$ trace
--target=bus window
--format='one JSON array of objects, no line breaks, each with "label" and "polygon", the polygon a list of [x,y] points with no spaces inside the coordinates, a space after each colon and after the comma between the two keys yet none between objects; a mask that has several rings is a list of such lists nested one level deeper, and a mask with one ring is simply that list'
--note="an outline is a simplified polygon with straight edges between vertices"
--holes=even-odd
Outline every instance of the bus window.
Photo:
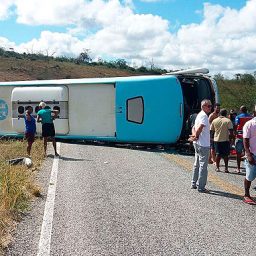
[{"label": "bus window", "polygon": [[58,110],[60,114],[60,107],[59,106],[55,106],[54,105],[53,110]]},{"label": "bus window", "polygon": [[36,106],[35,109],[35,113],[38,113],[39,109],[40,110],[39,106]]},{"label": "bus window", "polygon": [[32,112],[33,112],[33,107],[31,106],[26,106],[25,109],[25,110],[29,110],[27,109],[30,107],[32,108]]},{"label": "bus window", "polygon": [[24,107],[23,106],[19,106],[18,109],[18,113],[20,114],[24,114]]},{"label": "bus window", "polygon": [[144,115],[144,105],[143,98],[141,97],[134,97],[136,98],[131,98],[127,100],[127,121],[136,123],[141,124],[143,123]]}]

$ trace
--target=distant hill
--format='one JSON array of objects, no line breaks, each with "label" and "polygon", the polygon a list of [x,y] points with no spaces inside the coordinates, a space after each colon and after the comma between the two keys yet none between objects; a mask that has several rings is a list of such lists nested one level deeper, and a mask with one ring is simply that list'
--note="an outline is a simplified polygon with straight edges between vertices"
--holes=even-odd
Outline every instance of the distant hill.
[{"label": "distant hill", "polygon": [[125,76],[138,75],[143,73],[134,71],[117,69],[118,68],[111,68],[104,66],[82,65],[78,65],[74,63],[55,61],[57,60],[38,60],[18,59],[11,57],[0,57],[0,81],[8,81],[31,80],[63,79],[79,78],[98,77],[104,77]]},{"label": "distant hill", "polygon": [[168,71],[157,68],[155,68],[153,64],[150,70],[143,66],[138,68],[130,67],[124,59],[118,59],[114,61],[107,61],[101,60],[97,62],[93,62],[87,53],[81,53],[77,58],[59,57],[46,56],[41,54],[28,54],[24,53],[22,54],[12,51],[7,51],[0,47],[0,81],[9,81],[32,80],[62,79],[103,77],[126,76],[152,74],[161,74]]}]

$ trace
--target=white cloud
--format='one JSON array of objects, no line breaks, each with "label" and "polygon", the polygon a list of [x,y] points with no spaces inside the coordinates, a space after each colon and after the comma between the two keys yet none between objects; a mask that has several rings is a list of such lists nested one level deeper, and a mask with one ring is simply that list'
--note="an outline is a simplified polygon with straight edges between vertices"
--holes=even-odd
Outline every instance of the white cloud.
[{"label": "white cloud", "polygon": [[74,1],[66,0],[53,0],[55,1],[49,0],[15,0],[17,11],[17,22],[30,25],[60,25],[75,24],[81,17],[81,13],[84,9],[84,0],[72,0]]},{"label": "white cloud", "polygon": [[226,33],[231,33],[234,35],[246,34],[251,33],[255,34],[256,28],[256,1],[254,0],[248,0],[244,8],[243,8],[239,11],[228,8],[224,11],[224,15],[223,16],[218,23],[217,26],[221,32]]},{"label": "white cloud", "polygon": [[[177,34],[177,40],[180,45],[179,49],[186,49],[182,55],[187,57],[187,62],[192,64],[198,61],[198,56],[200,56],[201,63],[207,64],[215,70],[225,70],[246,69],[251,70],[255,69],[256,59],[256,45],[254,44],[256,37],[256,21],[255,17],[256,9],[256,0],[249,0],[245,6],[240,10],[233,10],[229,8],[224,8],[218,5],[204,4],[204,20],[199,24],[192,24],[181,27]],[[245,23],[245,16],[247,20]]]},{"label": "white cloud", "polygon": [[150,2],[148,3],[153,2],[158,2],[163,0],[141,0],[141,2]]},{"label": "white cloud", "polygon": [[4,49],[5,50],[7,50],[14,49],[16,45],[15,44],[15,43],[10,41],[6,38],[2,37],[0,37],[0,47]]},{"label": "white cloud", "polygon": [[[42,32],[40,38],[18,45],[19,51],[29,50],[36,52],[48,51],[57,55],[76,56],[84,49],[90,49],[93,58],[97,56],[104,56],[118,58],[125,58],[133,63],[144,63],[153,59],[155,65],[172,69],[204,66],[215,72],[221,71],[226,72],[241,70],[252,71],[256,69],[256,21],[255,17],[256,9],[256,0],[248,0],[243,8],[237,10],[205,2],[202,12],[203,19],[201,23],[181,26],[177,33],[171,33],[169,29],[170,25],[168,21],[158,16],[149,14],[135,14],[132,0],[124,0],[124,4],[117,0],[106,1],[102,0],[85,1],[81,0],[43,0],[14,0],[16,5],[18,22],[33,25],[43,24],[48,25],[65,25],[68,33],[56,33],[48,31]],[[8,1],[8,7],[13,2]]]},{"label": "white cloud", "polygon": [[0,20],[2,20],[7,19],[10,14],[10,7],[13,5],[14,1],[15,0],[1,0],[0,7]]},{"label": "white cloud", "polygon": [[41,53],[45,54],[48,53],[49,55],[58,56],[68,56],[68,57],[76,55],[77,57],[83,50],[84,46],[83,42],[82,42],[75,37],[72,36],[68,34],[60,33],[55,33],[47,31],[43,31],[39,39],[34,39],[27,43],[23,43],[18,46],[17,46],[16,50],[20,52],[37,53]]},{"label": "white cloud", "polygon": [[[79,42],[82,46],[75,53],[81,51],[81,48],[89,48],[92,50],[92,54],[128,58],[131,56],[143,57],[143,53],[150,55],[155,54],[159,51],[157,48],[159,41],[166,41],[166,35],[169,34],[168,29],[168,21],[165,20],[158,16],[154,16],[150,14],[146,15],[139,15],[134,13],[127,5],[122,6],[119,1],[114,0],[106,2],[99,0],[86,3],[86,15],[77,22],[77,27],[69,29],[69,35],[61,34],[61,38],[65,38],[64,42],[59,41],[60,34],[58,33],[43,32],[40,38],[19,46],[20,50],[22,48],[38,49],[37,50],[56,47],[53,40],[56,40],[59,44],[59,48],[58,52],[66,52],[66,50],[71,48],[64,45],[66,44],[70,45]],[[83,40],[78,40],[73,36],[90,28],[97,28],[97,32],[94,34],[90,34]],[[40,15],[33,15],[33,19],[29,19],[33,22],[38,23],[39,21],[35,21],[35,16],[40,20]],[[51,20],[52,14],[48,20]],[[28,13],[34,13],[32,11]]]},{"label": "white cloud", "polygon": [[139,0],[142,2],[150,3],[161,2],[174,2],[178,0]]}]

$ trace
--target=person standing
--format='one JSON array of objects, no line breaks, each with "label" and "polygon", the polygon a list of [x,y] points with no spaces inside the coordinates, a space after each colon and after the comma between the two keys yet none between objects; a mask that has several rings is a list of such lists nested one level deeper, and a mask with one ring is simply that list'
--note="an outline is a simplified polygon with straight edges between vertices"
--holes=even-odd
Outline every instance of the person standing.
[{"label": "person standing", "polygon": [[251,119],[252,119],[251,115],[247,113],[247,109],[245,106],[241,106],[240,108],[241,114],[238,115],[235,120],[236,129],[236,133],[235,146],[237,158],[237,172],[240,173],[240,170],[241,158],[244,151],[243,140],[243,127],[245,124],[245,123]]},{"label": "person standing", "polygon": [[[192,179],[191,184],[192,182],[191,189],[198,189],[198,192],[202,192],[206,193],[209,192],[205,187],[207,182],[208,170],[207,170],[210,148],[210,126],[208,116],[211,110],[212,106],[211,101],[206,99],[201,102],[201,110],[197,116],[195,122],[193,129],[193,143],[195,151],[195,162],[194,160]],[[196,187],[198,182],[198,188]]]},{"label": "person standing", "polygon": [[31,151],[32,145],[35,139],[36,127],[36,122],[35,118],[31,115],[33,111],[32,107],[30,106],[28,106],[26,111],[25,112],[24,120],[25,124],[25,137],[27,141],[27,153],[29,157],[31,155]]},{"label": "person standing", "polygon": [[250,189],[251,183],[256,177],[256,107],[255,105],[255,110],[253,114],[254,117],[244,125],[243,130],[243,141],[245,152],[246,158],[245,162],[246,172],[246,176],[244,180],[244,188],[245,192],[243,201],[248,204],[251,204],[256,205],[256,202],[251,198],[250,193]]},{"label": "person standing", "polygon": [[[209,163],[212,164],[216,162],[216,155],[214,145],[214,140],[212,136],[210,138],[210,150]],[[218,116],[219,118],[220,109],[220,105],[219,103],[215,103],[214,106],[214,110],[209,116],[209,120],[210,126],[214,119],[216,119]]]},{"label": "person standing", "polygon": [[213,120],[217,118],[218,116],[219,118],[220,110],[220,103],[215,103],[214,106],[214,110],[209,116],[209,123],[211,124]]},{"label": "person standing", "polygon": [[[55,135],[55,129],[53,121],[57,116],[59,112],[58,110],[53,110],[46,108],[46,103],[44,102],[40,102],[39,107],[40,109],[37,114],[37,122],[41,122],[42,124],[42,134],[44,141],[44,149],[45,157],[47,154],[47,143],[49,139],[51,139],[53,146],[55,154],[55,156],[59,156],[58,152],[57,154]],[[53,117],[52,115],[53,112]]]},{"label": "person standing", "polygon": [[[233,134],[235,135],[236,133],[236,125],[235,121],[237,114],[232,108],[229,113],[228,117],[231,121],[233,125]],[[235,137],[234,135],[233,138],[231,145],[232,145],[232,151],[234,150],[235,144]]]},{"label": "person standing", "polygon": [[219,172],[220,170],[220,161],[222,157],[224,160],[225,168],[225,172],[228,173],[228,158],[230,151],[230,142],[233,137],[233,125],[231,121],[227,116],[227,110],[225,109],[221,109],[220,112],[220,116],[213,120],[213,121],[210,127],[211,132],[214,136],[214,146],[216,154],[216,171]]},{"label": "person standing", "polygon": [[235,121],[237,114],[232,108],[229,113],[229,116],[228,117],[231,121],[233,125],[233,129],[235,132],[236,127],[235,126]]}]

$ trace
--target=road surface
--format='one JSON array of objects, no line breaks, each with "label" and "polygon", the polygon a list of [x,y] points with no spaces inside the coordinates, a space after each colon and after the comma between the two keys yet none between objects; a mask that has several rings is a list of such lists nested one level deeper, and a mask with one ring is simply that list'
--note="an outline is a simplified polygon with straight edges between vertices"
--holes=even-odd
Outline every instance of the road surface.
[{"label": "road surface", "polygon": [[15,241],[10,248],[6,251],[6,255],[42,255],[46,256],[51,255],[156,255],[255,255],[255,237],[256,207],[242,203],[241,198],[243,191],[243,180],[244,176],[235,174],[235,161],[230,162],[230,174],[214,172],[214,167],[210,166],[208,187],[210,194],[199,193],[195,190],[190,189],[191,171],[193,157],[179,155],[173,150],[168,151],[159,150],[153,151],[90,145],[60,143],[60,158],[48,157],[38,175],[38,181],[43,189],[43,198],[36,199],[33,203],[30,211],[18,226],[15,236]]}]

